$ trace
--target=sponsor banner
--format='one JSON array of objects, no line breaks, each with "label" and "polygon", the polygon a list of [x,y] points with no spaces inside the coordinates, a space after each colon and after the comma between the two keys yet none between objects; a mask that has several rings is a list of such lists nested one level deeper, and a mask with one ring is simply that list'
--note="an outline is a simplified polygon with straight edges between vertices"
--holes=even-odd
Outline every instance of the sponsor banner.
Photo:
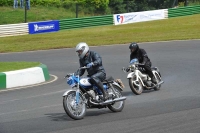
[{"label": "sponsor banner", "polygon": [[28,23],[29,29],[29,34],[34,34],[41,33],[52,32],[59,31],[59,21],[57,20],[53,20],[55,21],[50,21],[38,22],[34,22]]},{"label": "sponsor banner", "polygon": [[161,10],[155,10],[151,11],[137,12],[128,13],[120,14],[114,14],[113,16],[114,20],[114,24],[116,25],[125,24],[138,22],[149,21],[163,19],[165,19],[165,15],[164,11],[166,10],[163,9]]}]

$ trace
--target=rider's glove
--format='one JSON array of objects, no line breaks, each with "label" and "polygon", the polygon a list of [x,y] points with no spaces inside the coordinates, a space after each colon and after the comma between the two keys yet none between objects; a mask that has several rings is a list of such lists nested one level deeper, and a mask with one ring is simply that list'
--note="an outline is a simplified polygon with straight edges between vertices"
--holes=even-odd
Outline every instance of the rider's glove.
[{"label": "rider's glove", "polygon": [[89,68],[93,66],[93,62],[87,64],[87,68]]}]

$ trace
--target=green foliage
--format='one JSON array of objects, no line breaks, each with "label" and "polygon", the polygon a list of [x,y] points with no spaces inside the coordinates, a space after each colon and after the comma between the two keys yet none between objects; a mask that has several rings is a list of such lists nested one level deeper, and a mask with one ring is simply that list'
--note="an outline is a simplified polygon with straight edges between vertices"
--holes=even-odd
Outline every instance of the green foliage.
[{"label": "green foliage", "polygon": [[175,0],[110,0],[109,6],[111,9],[112,13],[113,13],[117,14],[116,13],[133,12],[144,11],[151,10],[164,9],[171,8],[173,4],[173,1]]},{"label": "green foliage", "polygon": [[178,7],[184,7],[184,2],[179,2],[178,5]]},{"label": "green foliage", "polygon": [[61,7],[62,5],[61,1],[59,0],[31,0],[31,6],[44,6],[49,7],[50,6]]},{"label": "green foliage", "polygon": [[125,13],[126,12],[125,8],[126,4],[125,5],[123,0],[110,0],[109,5],[109,6],[111,9],[111,13],[115,14],[120,13]]},{"label": "green foliage", "polygon": [[86,4],[91,5],[89,6],[94,6],[96,8],[104,8],[108,7],[109,0],[86,0]]},{"label": "green foliage", "polygon": [[13,0],[0,0],[0,6],[12,6],[13,4]]},{"label": "green foliage", "polygon": [[[84,7],[86,8],[90,8],[94,11],[101,12],[105,12],[107,10],[109,2],[109,0],[32,0],[30,1],[31,7],[40,6],[50,7],[52,6],[57,7],[61,7],[68,8],[72,6],[73,5],[78,4],[82,6],[84,9]],[[13,0],[0,0],[0,6],[11,6],[12,8],[13,4]]]},{"label": "green foliage", "polygon": [[87,2],[85,4],[86,8],[90,8],[91,11],[98,13],[103,13],[104,14],[108,7],[109,1],[110,0],[88,0],[84,1]]}]

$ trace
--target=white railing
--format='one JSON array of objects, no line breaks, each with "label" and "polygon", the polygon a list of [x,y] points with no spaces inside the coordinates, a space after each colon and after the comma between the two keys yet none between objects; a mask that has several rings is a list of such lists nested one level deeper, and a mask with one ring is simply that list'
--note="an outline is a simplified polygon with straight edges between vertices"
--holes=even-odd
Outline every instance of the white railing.
[{"label": "white railing", "polygon": [[164,9],[164,14],[165,18],[168,18],[168,9]]},{"label": "white railing", "polygon": [[28,23],[21,23],[17,24],[14,24],[0,25],[0,37],[12,36],[23,35],[29,34]]}]

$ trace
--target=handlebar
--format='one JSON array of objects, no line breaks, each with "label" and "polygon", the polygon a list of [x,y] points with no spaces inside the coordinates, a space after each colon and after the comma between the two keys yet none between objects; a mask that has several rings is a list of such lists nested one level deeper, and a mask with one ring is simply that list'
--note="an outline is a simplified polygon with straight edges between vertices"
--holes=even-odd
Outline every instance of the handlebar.
[{"label": "handlebar", "polygon": [[89,67],[83,66],[85,67],[80,67],[79,70],[83,69],[87,69]]},{"label": "handlebar", "polygon": [[[122,71],[126,73],[129,71],[130,71],[130,66],[126,68],[124,67],[123,66]],[[140,67],[145,66],[145,64],[137,63],[139,64],[134,64]]]},{"label": "handlebar", "polygon": [[[70,73],[68,74],[63,78],[67,78],[73,75],[73,73]],[[87,69],[89,67],[83,66],[85,67],[80,67],[78,70],[78,71],[82,69]]]},{"label": "handlebar", "polygon": [[145,66],[145,64],[140,64],[139,62],[138,66]]}]

